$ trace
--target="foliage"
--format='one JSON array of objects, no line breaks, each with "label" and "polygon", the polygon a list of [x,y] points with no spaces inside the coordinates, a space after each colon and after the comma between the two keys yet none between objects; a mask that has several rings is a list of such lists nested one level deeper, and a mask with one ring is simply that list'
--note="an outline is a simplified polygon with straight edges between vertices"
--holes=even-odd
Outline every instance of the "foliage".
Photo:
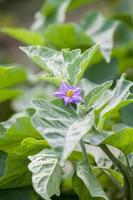
[{"label": "foliage", "polygon": [[[29,74],[23,67],[16,65],[0,66],[0,102],[12,99],[12,103],[14,110],[19,104],[19,112],[14,114],[11,118],[0,123],[0,195],[3,200],[9,200],[11,196],[13,200],[37,200],[44,199],[48,200],[53,199],[62,194],[66,191],[78,196],[80,200],[92,199],[107,200],[116,200],[133,199],[133,158],[133,135],[132,107],[133,99],[132,88],[133,84],[132,80],[133,78],[129,73],[132,69],[132,56],[133,52],[132,43],[132,12],[126,13],[120,9],[125,2],[121,3],[117,0],[117,6],[113,5],[110,16],[106,17],[99,12],[90,12],[82,19],[77,22],[65,22],[66,14],[80,6],[92,2],[91,0],[77,1],[71,0],[60,1],[47,0],[41,9],[35,21],[32,25],[31,29],[5,27],[0,29],[1,33],[5,33],[30,46],[19,47],[32,61],[40,67],[36,74]],[[59,87],[62,82],[64,82],[71,86],[80,87],[83,101],[77,104],[72,104],[65,106],[63,101],[54,97],[53,92]],[[102,153],[98,159],[96,153],[97,149],[101,149]],[[122,13],[116,13],[115,10],[121,10]],[[127,72],[127,79],[125,73],[122,72]],[[25,105],[25,97],[27,101]]]}]

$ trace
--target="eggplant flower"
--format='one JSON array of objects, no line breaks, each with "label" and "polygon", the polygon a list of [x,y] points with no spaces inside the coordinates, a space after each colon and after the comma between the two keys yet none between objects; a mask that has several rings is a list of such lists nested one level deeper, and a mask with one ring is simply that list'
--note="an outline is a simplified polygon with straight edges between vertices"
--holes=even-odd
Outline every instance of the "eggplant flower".
[{"label": "eggplant flower", "polygon": [[79,87],[71,86],[64,82],[62,82],[59,88],[59,90],[58,90],[54,93],[54,97],[55,95],[56,97],[64,100],[64,104],[67,105],[71,103],[77,103],[83,101],[83,100],[80,94],[81,94],[81,89]]}]

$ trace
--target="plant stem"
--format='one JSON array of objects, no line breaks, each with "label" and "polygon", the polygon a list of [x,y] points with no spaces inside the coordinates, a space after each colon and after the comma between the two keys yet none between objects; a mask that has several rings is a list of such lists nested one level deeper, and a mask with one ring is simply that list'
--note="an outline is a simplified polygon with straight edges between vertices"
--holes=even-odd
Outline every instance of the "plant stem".
[{"label": "plant stem", "polygon": [[85,160],[87,164],[90,170],[91,170],[90,164],[87,154],[83,140],[81,138],[80,145],[82,151],[84,162]]},{"label": "plant stem", "polygon": [[130,198],[133,199],[133,182],[132,173],[131,175],[132,171],[130,164],[127,156],[126,154],[125,156],[127,164],[127,174],[129,182],[130,190]]},{"label": "plant stem", "polygon": [[99,146],[110,159],[120,171],[123,175],[124,179],[125,187],[125,191],[127,200],[133,200],[132,193],[130,186],[129,173],[128,174],[126,166],[121,162],[121,161],[116,158],[105,144],[103,144],[99,145]]}]

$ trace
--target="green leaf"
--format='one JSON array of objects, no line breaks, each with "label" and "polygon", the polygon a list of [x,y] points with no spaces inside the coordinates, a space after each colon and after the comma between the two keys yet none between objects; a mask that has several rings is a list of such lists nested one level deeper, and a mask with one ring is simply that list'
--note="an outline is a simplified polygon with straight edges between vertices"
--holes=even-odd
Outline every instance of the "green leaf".
[{"label": "green leaf", "polygon": [[61,157],[64,147],[64,145],[65,139],[70,127],[76,122],[74,121],[78,121],[79,119],[74,109],[70,106],[65,106],[62,100],[56,100],[52,102],[49,102],[42,99],[37,99],[33,101],[36,111],[36,112],[32,119],[33,125],[46,140],[49,144],[56,152],[60,157]]},{"label": "green leaf", "polygon": [[98,48],[98,45],[95,45],[95,46],[87,50],[82,54],[80,49],[76,49],[71,51],[64,49],[61,50],[63,51],[58,51],[45,47],[36,46],[22,47],[21,48],[30,58],[42,68],[50,74],[43,76],[43,80],[44,79],[48,81],[54,81],[55,84],[59,84],[60,81],[61,83],[61,79],[65,79],[66,78],[73,84],[77,84],[83,76],[94,55]]},{"label": "green leaf", "polygon": [[100,45],[96,45],[91,48],[87,50],[82,54],[78,54],[80,55],[71,63],[70,63],[68,67],[69,79],[72,84],[78,84],[80,80],[83,76],[85,72],[88,67],[88,66],[93,58],[99,46]]},{"label": "green leaf", "polygon": [[[45,31],[44,34],[46,41],[48,45],[53,46],[59,49],[65,48],[69,48],[72,49],[86,47],[88,48],[91,43],[92,45],[92,41],[88,38],[87,34],[83,31],[83,29],[78,26],[78,25],[70,23],[66,23],[68,24],[57,24],[49,25]],[[69,38],[68,36],[69,34]]]},{"label": "green leaf", "polygon": [[80,200],[94,200],[94,198],[90,196],[90,194],[86,187],[85,186],[82,180],[77,176],[75,175],[77,174],[75,174],[72,179],[72,185],[74,190],[77,194]]},{"label": "green leaf", "polygon": [[129,126],[132,126],[133,128],[133,113],[132,115],[133,111],[133,103],[130,104],[124,108],[123,108],[121,112],[122,118],[123,123]]},{"label": "green leaf", "polygon": [[35,193],[33,189],[31,188],[33,187],[21,187],[23,188],[8,189],[6,189],[0,190],[0,194],[1,200],[19,200],[17,199],[22,200],[41,200]]},{"label": "green leaf", "polygon": [[129,27],[133,29],[133,16],[131,14],[127,13],[116,13],[112,15],[112,18],[116,20],[119,20],[123,22],[129,26]]},{"label": "green leaf", "polygon": [[0,135],[0,150],[2,150],[10,153],[15,151],[19,148],[20,144],[24,139],[28,137],[32,137],[36,139],[42,139],[41,135],[34,129],[29,118],[27,117],[23,117],[16,119],[14,124],[10,126],[11,127],[7,129],[4,134]]},{"label": "green leaf", "polygon": [[45,81],[50,83],[58,87],[59,87],[62,81],[60,78],[51,76],[50,76],[41,75],[37,76],[37,79]]},{"label": "green leaf", "polygon": [[0,91],[0,102],[11,99],[20,95],[21,94],[22,94],[21,90],[15,89],[3,89],[1,90]]},{"label": "green leaf", "polygon": [[42,99],[38,99],[33,102],[35,106],[36,110],[36,114],[32,117],[33,124],[40,133],[47,141],[51,147],[55,150],[57,154],[61,159],[62,165],[64,162],[70,155],[83,136],[88,133],[92,126],[94,121],[94,117],[93,113],[91,113],[85,117],[81,119],[78,117],[74,109],[70,106],[64,106],[63,102],[59,100],[52,102],[46,102],[46,101]]},{"label": "green leaf", "polygon": [[4,28],[0,29],[1,32],[5,33],[14,38],[26,44],[31,45],[44,45],[45,43],[44,36],[43,36],[40,34],[36,32],[31,31],[27,29],[21,28]]},{"label": "green leaf", "polygon": [[57,157],[55,155],[53,151],[48,149],[44,149],[36,155],[34,156],[30,156],[29,158],[31,161],[30,165],[29,163],[29,168],[32,173],[32,180],[33,186],[36,192],[43,198],[47,200],[50,200],[50,197],[54,196],[52,195],[57,195],[57,197],[60,193],[61,175],[61,169],[59,165],[59,161]]},{"label": "green leaf", "polygon": [[90,166],[88,166],[86,161],[82,161],[78,164],[76,172],[78,177],[80,178],[88,190],[91,196],[91,197],[96,198],[96,197],[98,198],[102,198],[106,200],[108,200],[108,198],[104,192],[101,186],[97,180]]},{"label": "green leaf", "polygon": [[94,63],[86,72],[85,74],[85,78],[86,78],[93,82],[93,83],[100,84],[104,83],[106,81],[115,80],[118,76],[118,59],[114,58],[112,58],[110,63],[107,63],[103,60],[99,62]]},{"label": "green leaf", "polygon": [[[82,160],[83,156],[81,151],[73,151],[69,157],[68,159],[71,161],[78,161]],[[87,155],[91,165],[92,163],[94,165],[95,164],[95,160],[93,156],[93,155],[88,153]]]},{"label": "green leaf", "polygon": [[0,152],[0,176],[2,176],[4,174],[5,170],[6,162],[7,154],[5,152],[1,151]]},{"label": "green leaf", "polygon": [[16,84],[20,83],[26,80],[27,79],[26,74],[23,68],[15,67],[4,67],[0,66],[0,89],[2,89],[6,87],[12,86]]},{"label": "green leaf", "polygon": [[[21,50],[25,52],[28,56],[32,60],[37,64],[43,69],[50,73],[54,72],[53,71],[53,67],[54,68],[59,65],[60,67],[59,59],[60,61],[61,54],[60,52],[53,49],[47,48],[48,47],[34,46],[29,46],[27,47],[20,47]],[[57,71],[58,73],[58,69],[54,69],[56,73]],[[57,57],[57,59],[55,58],[53,63],[53,58],[56,57]]]},{"label": "green leaf", "polygon": [[111,50],[112,52],[113,44],[113,35],[118,24],[118,22],[108,19],[107,19],[101,14],[97,12],[90,12],[81,22],[81,26],[86,32],[89,37],[96,43],[100,43],[100,49],[103,56],[106,60],[108,62],[110,62]]},{"label": "green leaf", "polygon": [[71,0],[71,2],[69,6],[68,10],[74,10],[81,7],[81,6],[85,6],[84,5],[95,1],[97,0],[78,0],[74,1],[76,0]]},{"label": "green leaf", "polygon": [[104,83],[93,88],[85,97],[84,101],[87,108],[90,108],[91,106],[96,107],[97,105],[98,99],[104,94],[105,94],[106,91],[111,87],[112,83],[112,81],[108,81]]},{"label": "green leaf", "polygon": [[37,140],[33,138],[27,138],[23,140],[16,151],[9,152],[6,161],[6,169],[4,172],[4,173],[0,178],[0,188],[11,188],[22,187],[31,185],[31,174],[28,169],[28,167],[29,161],[27,157],[30,155],[33,155],[39,152],[46,147],[48,147],[47,143],[43,140]]},{"label": "green leaf", "polygon": [[51,0],[46,0],[44,4],[41,9],[41,10],[36,17],[35,21],[32,25],[32,30],[41,32],[43,33],[46,27],[50,25],[50,24],[57,23],[63,23],[65,21],[66,13],[68,7],[71,1],[72,0],[63,0],[65,1],[59,0],[55,0],[57,1]]},{"label": "green leaf", "polygon": [[89,114],[85,116],[85,117],[78,120],[73,123],[69,128],[67,132],[64,144],[64,149],[61,162],[64,163],[64,162],[72,152],[83,137],[84,136],[88,133],[90,129],[91,129],[94,122],[94,115],[93,113],[89,113]]},{"label": "green leaf", "polygon": [[112,93],[112,97],[108,104],[104,107],[100,114],[100,119],[98,125],[98,127],[101,131],[103,128],[103,126],[105,121],[112,113],[129,104],[133,102],[133,100],[132,99],[128,99],[128,98],[130,94],[129,88],[130,90],[130,88],[133,84],[133,83],[127,80],[125,80],[125,75],[122,75],[120,79],[118,81],[115,88],[113,89]]},{"label": "green leaf", "polygon": [[103,142],[104,144],[108,144],[121,150],[123,153],[128,154],[132,153],[133,151],[133,128],[128,127],[126,128],[121,129],[123,130],[118,131],[111,135],[106,138],[105,139]]},{"label": "green leaf", "polygon": [[95,175],[98,179],[103,188],[108,192],[109,190],[112,194],[111,195],[112,197],[115,193],[117,189],[118,190],[122,192],[123,192],[123,189],[124,181],[123,177],[121,173],[115,170],[110,168],[100,167],[93,167],[93,171]]},{"label": "green leaf", "polygon": [[6,163],[6,169],[4,174],[0,178],[0,188],[13,188],[26,186],[31,185],[31,176],[27,169],[28,163],[28,159],[21,155],[18,155],[18,153],[10,153],[7,158]]}]

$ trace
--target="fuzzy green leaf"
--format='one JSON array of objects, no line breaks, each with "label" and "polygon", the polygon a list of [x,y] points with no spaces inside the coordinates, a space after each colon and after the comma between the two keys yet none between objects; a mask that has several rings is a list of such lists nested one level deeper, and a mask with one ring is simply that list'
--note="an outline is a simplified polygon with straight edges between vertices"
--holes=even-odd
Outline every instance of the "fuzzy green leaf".
[{"label": "fuzzy green leaf", "polygon": [[129,95],[130,97],[130,92],[129,90],[130,88],[133,84],[131,81],[125,80],[125,75],[122,75],[120,79],[118,81],[115,88],[113,89],[112,93],[111,97],[112,96],[109,102],[104,108],[101,112],[100,114],[98,126],[99,129],[102,130],[105,120],[114,112],[129,104],[133,102],[133,99],[128,99]]},{"label": "fuzzy green leaf", "polygon": [[106,200],[108,200],[108,198],[104,192],[100,184],[97,179],[93,173],[93,172],[90,166],[88,166],[86,161],[82,161],[78,164],[76,172],[78,177],[81,179],[88,190],[92,198],[102,198]]},{"label": "fuzzy green leaf", "polygon": [[47,200],[50,200],[50,197],[54,196],[52,195],[57,195],[57,197],[60,193],[61,175],[61,168],[59,165],[59,161],[58,159],[52,150],[46,149],[43,150],[34,156],[30,156],[29,158],[31,161],[30,165],[29,163],[29,168],[32,173],[32,180],[33,186],[36,192],[43,198]]}]

